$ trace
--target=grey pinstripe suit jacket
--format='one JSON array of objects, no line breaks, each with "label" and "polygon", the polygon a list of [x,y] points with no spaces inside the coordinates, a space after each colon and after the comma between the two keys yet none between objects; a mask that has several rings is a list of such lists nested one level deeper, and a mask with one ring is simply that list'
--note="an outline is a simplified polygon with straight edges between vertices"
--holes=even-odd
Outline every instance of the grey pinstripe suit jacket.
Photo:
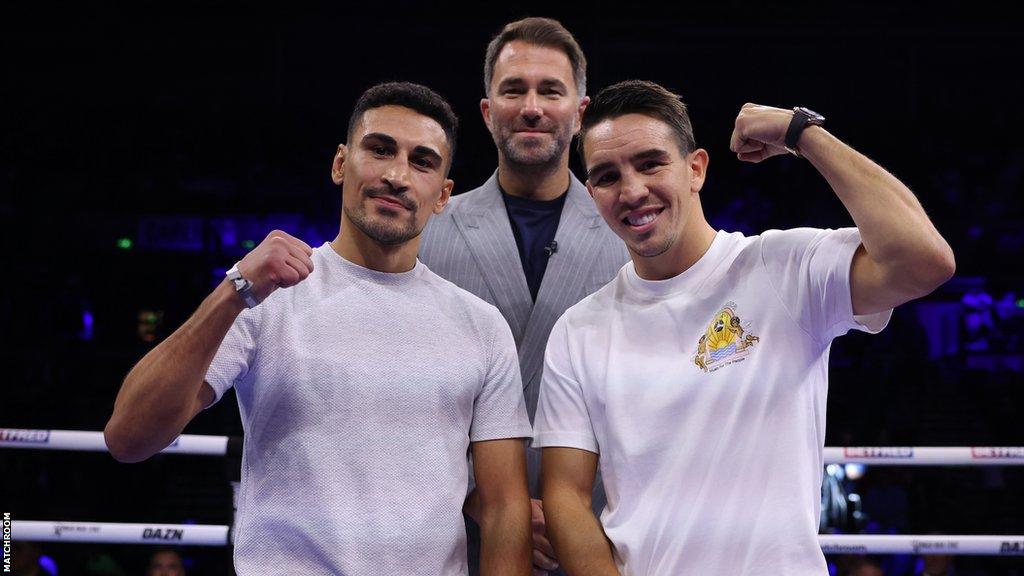
[{"label": "grey pinstripe suit jacket", "polygon": [[[532,422],[536,409],[546,344],[553,325],[566,309],[610,281],[629,258],[625,245],[604,223],[584,185],[573,175],[556,233],[557,251],[550,258],[535,303],[531,297],[495,172],[481,187],[453,197],[443,213],[430,219],[421,239],[419,257],[432,271],[496,306],[509,324],[517,346],[527,408]],[[538,495],[539,453],[529,450],[528,461],[531,495]]]}]

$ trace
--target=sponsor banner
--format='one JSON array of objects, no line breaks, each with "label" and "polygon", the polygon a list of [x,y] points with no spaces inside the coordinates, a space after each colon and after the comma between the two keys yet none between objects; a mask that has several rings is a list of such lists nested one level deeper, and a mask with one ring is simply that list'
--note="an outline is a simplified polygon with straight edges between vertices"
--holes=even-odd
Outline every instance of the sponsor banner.
[{"label": "sponsor banner", "polygon": [[45,444],[49,442],[50,436],[50,430],[22,429],[18,429],[0,428],[0,442],[8,443],[31,444]]},{"label": "sponsor banner", "polygon": [[196,545],[223,546],[228,544],[228,526],[212,525],[151,524],[127,523],[50,522],[37,521],[15,521],[13,525],[13,534],[16,539],[45,542],[77,542],[135,544],[146,544],[165,543],[177,545]]},{"label": "sponsor banner", "polygon": [[1024,447],[971,447],[971,457],[974,459],[991,459],[995,458],[1002,459],[1024,459]]},{"label": "sponsor banner", "polygon": [[885,459],[912,459],[914,456],[914,447],[845,447],[842,452],[846,458],[862,458]]},{"label": "sponsor banner", "polygon": [[1024,539],[1020,540],[1010,541],[1001,541],[999,553],[1002,555],[1024,555]]}]

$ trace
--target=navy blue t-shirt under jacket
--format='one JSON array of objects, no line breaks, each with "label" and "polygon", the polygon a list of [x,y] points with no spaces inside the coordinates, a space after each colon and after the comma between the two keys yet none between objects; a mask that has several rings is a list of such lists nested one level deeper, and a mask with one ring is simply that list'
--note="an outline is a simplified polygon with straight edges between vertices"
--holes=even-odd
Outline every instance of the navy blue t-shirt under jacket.
[{"label": "navy blue t-shirt under jacket", "polygon": [[555,199],[544,201],[520,198],[501,192],[509,216],[512,229],[517,245],[524,272],[532,298],[535,302],[549,258],[557,252],[557,246],[553,244],[567,192]]}]

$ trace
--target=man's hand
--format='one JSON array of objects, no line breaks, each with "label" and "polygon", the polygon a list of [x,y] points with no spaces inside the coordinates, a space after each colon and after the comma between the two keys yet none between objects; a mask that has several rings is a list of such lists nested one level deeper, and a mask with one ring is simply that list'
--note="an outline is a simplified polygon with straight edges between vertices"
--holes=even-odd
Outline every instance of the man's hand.
[{"label": "man's hand", "polygon": [[270,233],[260,244],[246,255],[238,264],[239,271],[244,278],[253,283],[252,293],[260,303],[276,289],[293,286],[304,280],[313,272],[312,249],[308,244],[282,231],[276,230]]},{"label": "man's hand", "polygon": [[531,530],[533,551],[532,556],[533,567],[532,576],[546,576],[550,570],[554,570],[558,568],[555,552],[546,535],[546,527],[542,501],[537,499],[531,499]]},{"label": "man's hand", "polygon": [[730,142],[730,149],[737,154],[739,160],[757,163],[770,157],[789,153],[784,145],[786,133],[794,113],[789,110],[748,103],[743,105],[736,119]]}]

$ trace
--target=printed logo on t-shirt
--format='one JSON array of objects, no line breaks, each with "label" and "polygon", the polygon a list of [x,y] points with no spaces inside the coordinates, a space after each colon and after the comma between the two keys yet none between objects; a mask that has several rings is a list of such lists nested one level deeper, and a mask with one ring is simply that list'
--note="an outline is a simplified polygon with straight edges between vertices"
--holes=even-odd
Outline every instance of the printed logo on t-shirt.
[{"label": "printed logo on t-shirt", "polygon": [[693,360],[696,366],[706,372],[712,372],[730,364],[744,360],[751,352],[754,344],[760,340],[758,336],[749,333],[750,326],[749,322],[744,326],[740,318],[736,313],[737,307],[735,303],[729,301],[714,317],[709,324],[705,333],[698,340],[696,353]]}]

